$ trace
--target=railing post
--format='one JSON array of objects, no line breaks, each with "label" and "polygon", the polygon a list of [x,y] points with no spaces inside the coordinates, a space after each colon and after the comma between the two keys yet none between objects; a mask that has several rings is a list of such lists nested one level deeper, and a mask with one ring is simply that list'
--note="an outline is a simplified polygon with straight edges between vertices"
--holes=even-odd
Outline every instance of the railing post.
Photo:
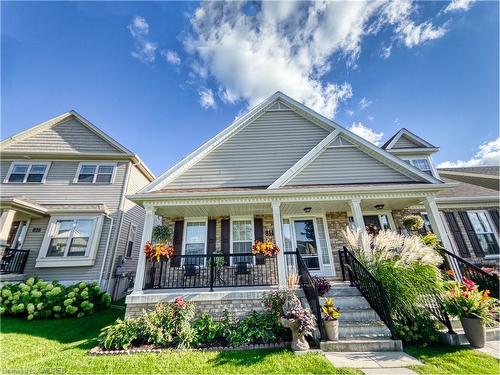
[{"label": "railing post", "polygon": [[209,268],[209,272],[210,282],[209,280],[210,288],[210,292],[213,292],[213,289],[215,277],[215,266],[216,262],[214,257],[216,256],[212,254],[210,254],[208,259],[210,270]]},{"label": "railing post", "polygon": [[142,290],[144,285],[144,281],[146,268],[146,257],[142,248],[146,243],[152,239],[152,232],[153,228],[154,220],[155,207],[151,205],[145,205],[145,214],[144,223],[141,242],[141,249],[139,255],[133,292],[138,292]]}]

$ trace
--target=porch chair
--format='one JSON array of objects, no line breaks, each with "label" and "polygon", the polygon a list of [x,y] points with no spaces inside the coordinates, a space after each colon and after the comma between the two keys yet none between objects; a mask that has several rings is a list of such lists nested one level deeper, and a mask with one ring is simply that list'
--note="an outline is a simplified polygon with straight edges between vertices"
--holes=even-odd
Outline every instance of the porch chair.
[{"label": "porch chair", "polygon": [[236,263],[236,267],[234,275],[235,275],[235,285],[238,285],[238,282],[239,276],[245,276],[247,283],[251,274],[251,270],[250,265],[248,262],[242,261]]},{"label": "porch chair", "polygon": [[185,283],[187,278],[194,281],[193,283],[189,283],[193,286],[196,286],[197,276],[201,275],[200,274],[200,266],[197,264],[184,264],[183,267],[183,276],[182,283],[183,287],[185,287]]}]

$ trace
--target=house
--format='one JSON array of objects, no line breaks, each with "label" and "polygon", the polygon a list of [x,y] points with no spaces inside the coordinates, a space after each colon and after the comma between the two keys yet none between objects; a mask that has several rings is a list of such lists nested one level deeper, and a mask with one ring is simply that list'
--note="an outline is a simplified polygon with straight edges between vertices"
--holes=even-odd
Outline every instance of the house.
[{"label": "house", "polygon": [[[453,249],[438,203],[440,198],[458,187],[458,183],[442,180],[432,163],[431,155],[439,149],[403,128],[382,147],[378,147],[278,91],[244,115],[137,193],[127,197],[146,209],[142,245],[151,240],[153,223],[157,214],[173,231],[174,258],[150,262],[142,251],[138,262],[134,291],[127,298],[127,316],[137,315],[160,301],[172,300],[181,294],[199,305],[202,310],[218,314],[226,307],[241,315],[261,305],[260,297],[264,291],[285,285],[296,266],[293,252],[297,249],[308,272],[335,280],[341,277],[339,253],[344,244],[341,230],[349,226],[363,228],[367,225],[396,230],[403,229],[402,219],[410,208],[419,207],[446,248]],[[263,259],[250,254],[254,240],[272,239],[281,250],[277,256]],[[220,261],[215,268],[213,259]]]},{"label": "house", "polygon": [[48,280],[58,280],[66,284],[82,281],[97,281],[115,297],[120,296],[127,287],[135,272],[138,255],[142,247],[140,242],[145,214],[144,208],[127,199],[127,195],[134,194],[154,180],[154,175],[137,156],[74,111],[70,111],[4,140],[0,144],[1,161],[0,166],[0,205],[1,211],[0,238],[3,254],[1,269],[1,281],[21,280],[32,275]]}]

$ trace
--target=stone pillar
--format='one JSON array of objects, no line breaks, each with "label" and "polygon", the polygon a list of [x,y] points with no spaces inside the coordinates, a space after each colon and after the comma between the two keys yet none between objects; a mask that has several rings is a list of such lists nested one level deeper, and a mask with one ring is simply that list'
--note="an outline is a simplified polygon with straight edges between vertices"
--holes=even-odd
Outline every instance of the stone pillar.
[{"label": "stone pillar", "polygon": [[282,232],[282,221],[281,217],[280,208],[281,202],[276,201],[272,202],[273,220],[275,240],[278,247],[281,250],[277,256],[278,267],[278,271],[279,287],[286,287],[287,282],[286,279],[286,264],[284,252],[285,250],[284,246],[284,242]]},{"label": "stone pillar", "polygon": [[152,239],[152,232],[154,223],[155,211],[155,207],[150,205],[145,205],[145,216],[140,249],[135,279],[134,286],[134,292],[142,291],[144,282],[146,259],[143,249],[144,244]]},{"label": "stone pillar", "polygon": [[7,246],[7,241],[14,219],[16,212],[15,210],[11,209],[5,209],[4,211],[3,209],[0,219],[0,248],[3,248]]},{"label": "stone pillar", "polygon": [[427,196],[423,202],[434,233],[441,241],[445,249],[451,252],[453,252],[452,246],[447,234],[445,226],[441,218],[437,205],[435,201],[435,196]]}]

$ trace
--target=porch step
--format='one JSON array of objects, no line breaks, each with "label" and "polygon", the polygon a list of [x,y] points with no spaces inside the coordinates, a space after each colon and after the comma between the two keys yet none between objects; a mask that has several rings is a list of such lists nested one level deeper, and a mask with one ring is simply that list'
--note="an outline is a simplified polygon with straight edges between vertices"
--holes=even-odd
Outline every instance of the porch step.
[{"label": "porch step", "polygon": [[[345,310],[371,309],[369,304],[363,296],[359,295],[360,296],[338,296],[334,297],[334,302],[335,306],[340,308],[341,312]],[[320,299],[320,303],[324,303],[324,297]]]},{"label": "porch step", "polygon": [[344,296],[361,296],[361,292],[355,287],[350,287],[348,283],[347,285],[341,284],[333,284],[331,288],[327,294],[326,293],[325,297],[332,298]]},{"label": "porch step", "polygon": [[390,338],[390,332],[383,322],[379,320],[371,321],[345,321],[339,320],[339,338],[361,338],[359,337],[371,338],[375,337],[377,338],[381,337]]},{"label": "porch step", "polygon": [[379,320],[379,316],[377,314],[374,310],[370,308],[364,309],[346,309],[341,311],[341,315],[339,320],[341,323],[346,322],[366,321],[370,321]]},{"label": "porch step", "polygon": [[389,338],[371,338],[359,337],[361,338],[346,339],[342,339],[338,341],[325,341],[320,343],[321,350],[325,352],[369,352],[402,351],[403,349],[401,340],[393,340]]}]

